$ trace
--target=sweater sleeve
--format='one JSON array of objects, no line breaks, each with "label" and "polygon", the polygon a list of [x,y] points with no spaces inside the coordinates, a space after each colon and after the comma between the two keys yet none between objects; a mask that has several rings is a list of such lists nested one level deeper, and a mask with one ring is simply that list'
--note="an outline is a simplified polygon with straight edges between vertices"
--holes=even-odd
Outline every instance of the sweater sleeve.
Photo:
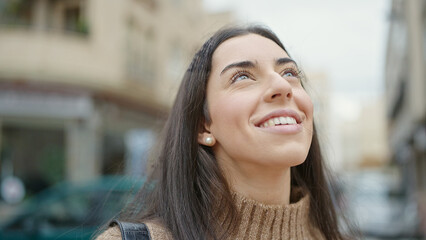
[{"label": "sweater sleeve", "polygon": [[148,222],[144,223],[146,224],[149,230],[150,234],[152,240],[173,240],[169,231],[164,227],[160,224],[155,222]]},{"label": "sweater sleeve", "polygon": [[122,238],[120,230],[118,226],[114,226],[109,228],[96,238],[96,240],[122,240]]}]

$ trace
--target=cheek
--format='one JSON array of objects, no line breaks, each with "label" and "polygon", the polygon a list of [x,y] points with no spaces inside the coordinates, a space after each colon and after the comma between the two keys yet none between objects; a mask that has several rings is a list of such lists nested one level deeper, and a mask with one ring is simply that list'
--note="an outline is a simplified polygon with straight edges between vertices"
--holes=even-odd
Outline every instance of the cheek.
[{"label": "cheek", "polygon": [[209,110],[211,115],[212,123],[225,123],[232,124],[243,120],[250,112],[248,101],[249,102],[246,96],[240,96],[236,95],[229,96],[223,95],[211,100],[211,104]]},{"label": "cheek", "polygon": [[210,110],[211,126],[211,130],[213,134],[217,134],[220,131],[228,132],[227,128],[228,129],[231,126],[235,125],[237,114],[234,113],[238,112],[230,106],[226,104],[222,104],[218,103],[218,104],[213,106]]},{"label": "cheek", "polygon": [[306,101],[306,109],[308,110],[306,110],[308,115],[312,117],[313,115],[313,103],[310,97],[308,95],[308,99]]},{"label": "cheek", "polygon": [[300,90],[295,98],[296,103],[299,109],[305,114],[306,118],[306,122],[304,126],[309,134],[311,139],[312,138],[313,132],[313,112],[314,106],[313,108],[313,103],[309,95],[304,90]]},{"label": "cheek", "polygon": [[312,118],[313,114],[313,103],[309,95],[303,90],[299,90],[300,92],[296,95],[298,96],[296,99],[297,104],[301,110],[305,113],[308,118]]}]

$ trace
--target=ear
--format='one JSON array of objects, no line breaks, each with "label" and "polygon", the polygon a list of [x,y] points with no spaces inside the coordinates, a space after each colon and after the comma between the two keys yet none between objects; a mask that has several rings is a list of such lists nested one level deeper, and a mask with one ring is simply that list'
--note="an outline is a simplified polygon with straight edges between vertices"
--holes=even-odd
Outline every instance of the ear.
[{"label": "ear", "polygon": [[215,145],[216,141],[212,133],[209,131],[208,126],[205,125],[207,124],[203,124],[203,125],[200,129],[199,133],[198,134],[198,142],[199,144],[211,147]]}]

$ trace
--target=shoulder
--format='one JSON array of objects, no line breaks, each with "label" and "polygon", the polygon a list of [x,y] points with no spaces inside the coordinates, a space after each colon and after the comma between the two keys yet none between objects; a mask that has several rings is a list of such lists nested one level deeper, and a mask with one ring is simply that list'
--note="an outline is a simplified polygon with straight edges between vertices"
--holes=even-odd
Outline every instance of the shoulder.
[{"label": "shoulder", "polygon": [[121,240],[122,238],[120,230],[118,226],[113,226],[115,227],[111,227],[106,230],[95,239],[97,240]]},{"label": "shoulder", "polygon": [[[154,221],[149,221],[145,223],[149,230],[150,234],[152,240],[172,240],[171,234],[170,233],[163,225],[158,222]],[[96,240],[122,240],[122,238],[120,230],[118,226],[114,226],[109,228],[96,238]]]},{"label": "shoulder", "polygon": [[172,240],[172,238],[171,234],[168,230],[168,229],[164,227],[165,226],[157,221],[147,221],[149,222],[145,222],[145,223],[149,230],[151,237],[152,240]]}]

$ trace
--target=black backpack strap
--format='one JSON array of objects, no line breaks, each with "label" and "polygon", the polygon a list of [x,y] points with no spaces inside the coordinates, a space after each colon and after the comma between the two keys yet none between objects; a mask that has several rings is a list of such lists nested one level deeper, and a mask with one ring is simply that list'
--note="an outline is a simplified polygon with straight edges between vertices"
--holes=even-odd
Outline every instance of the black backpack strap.
[{"label": "black backpack strap", "polygon": [[114,220],[109,223],[110,227],[116,225],[118,225],[120,229],[122,237],[123,240],[151,240],[151,237],[147,226],[143,223],[137,223],[125,222],[117,220]]}]

